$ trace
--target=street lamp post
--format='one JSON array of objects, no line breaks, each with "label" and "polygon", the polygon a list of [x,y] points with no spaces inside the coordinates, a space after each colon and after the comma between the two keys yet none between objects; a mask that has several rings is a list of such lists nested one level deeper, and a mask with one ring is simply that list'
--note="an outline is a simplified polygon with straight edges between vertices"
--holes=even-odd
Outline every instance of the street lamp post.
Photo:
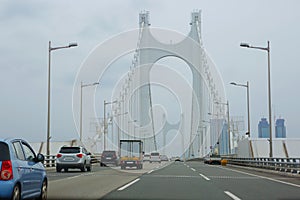
[{"label": "street lamp post", "polygon": [[[138,121],[136,120],[131,120],[133,121],[128,121],[128,131],[130,132],[130,124],[129,126],[130,123],[134,123]],[[135,125],[133,124],[134,131],[132,132],[134,133],[133,137],[135,140]],[[129,134],[130,134],[129,132],[128,136],[129,138]]]},{"label": "street lamp post", "polygon": [[250,108],[249,93],[249,82],[247,81],[246,85],[242,84],[240,84],[233,82],[229,83],[235,86],[246,87],[247,89],[247,106],[248,122],[248,133],[247,133],[249,137],[251,136],[250,131]]},{"label": "street lamp post", "polygon": [[83,103],[82,96],[82,91],[84,87],[87,87],[97,85],[100,83],[98,82],[97,82],[90,84],[83,84],[82,80],[81,82],[80,95],[80,140],[82,143],[82,101]]},{"label": "street lamp post", "polygon": [[48,54],[48,94],[47,117],[47,151],[47,155],[50,155],[50,137],[51,139],[50,130],[50,93],[51,89],[50,86],[51,80],[50,82],[51,74],[51,51],[52,51],[65,48],[69,48],[78,46],[77,43],[69,43],[69,45],[65,46],[55,47],[51,47],[51,41],[49,41]]},{"label": "street lamp post", "polygon": [[270,43],[271,42],[267,41],[267,47],[262,47],[252,46],[246,43],[241,43],[240,45],[241,47],[257,49],[267,51],[268,59],[268,95],[269,119],[270,128],[269,139],[270,156],[271,158],[273,157],[272,140],[272,119],[271,102],[271,86],[270,64]]},{"label": "street lamp post", "polygon": [[106,102],[104,99],[104,119],[103,117],[104,121],[104,150],[106,150],[106,139],[107,129],[106,114],[106,105],[113,104],[118,102],[117,100],[110,102]]},{"label": "street lamp post", "polygon": [[117,131],[118,129],[117,136],[118,148],[118,152],[120,156],[120,129],[121,123],[120,116],[128,114],[128,112],[126,112],[124,113],[115,115],[116,118],[117,116],[118,124],[117,129],[118,127]]}]

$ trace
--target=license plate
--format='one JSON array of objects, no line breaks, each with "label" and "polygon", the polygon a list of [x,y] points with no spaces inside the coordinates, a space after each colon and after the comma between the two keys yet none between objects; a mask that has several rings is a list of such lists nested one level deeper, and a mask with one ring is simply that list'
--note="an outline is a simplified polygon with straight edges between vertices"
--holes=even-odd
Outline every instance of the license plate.
[{"label": "license plate", "polygon": [[75,159],[71,157],[67,157],[63,159],[66,161],[73,161]]},{"label": "license plate", "polygon": [[135,162],[127,162],[127,164],[133,164]]}]

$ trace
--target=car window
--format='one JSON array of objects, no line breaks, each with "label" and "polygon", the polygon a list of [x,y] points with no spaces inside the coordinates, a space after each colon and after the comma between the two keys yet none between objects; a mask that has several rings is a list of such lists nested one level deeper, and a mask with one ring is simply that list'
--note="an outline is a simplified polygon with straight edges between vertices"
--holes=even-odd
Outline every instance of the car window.
[{"label": "car window", "polygon": [[35,158],[35,154],[32,150],[27,144],[23,143],[22,144],[24,150],[25,158],[27,161],[33,161]]},{"label": "car window", "polygon": [[63,147],[60,149],[60,153],[70,153],[71,154],[76,153],[80,153],[80,148],[78,147]]},{"label": "car window", "polygon": [[13,142],[14,151],[17,158],[21,160],[25,160],[25,158],[22,147],[21,146],[20,142]]},{"label": "car window", "polygon": [[115,152],[113,151],[106,151],[101,154],[104,156],[111,157],[115,156]]},{"label": "car window", "polygon": [[9,160],[10,160],[9,148],[7,144],[2,142],[0,142],[0,161]]},{"label": "car window", "polygon": [[88,152],[84,147],[83,149],[83,153],[87,154]]},{"label": "car window", "polygon": [[151,156],[159,156],[159,153],[151,153]]}]

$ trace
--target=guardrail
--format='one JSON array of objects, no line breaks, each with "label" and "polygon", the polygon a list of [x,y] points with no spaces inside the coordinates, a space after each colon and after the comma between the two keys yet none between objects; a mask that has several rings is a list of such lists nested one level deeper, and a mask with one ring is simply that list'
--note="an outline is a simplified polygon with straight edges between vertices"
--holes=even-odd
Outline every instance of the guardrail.
[{"label": "guardrail", "polygon": [[300,174],[300,158],[223,158],[226,159],[228,164],[238,165],[251,167],[268,169],[277,171],[295,173]]},{"label": "guardrail", "polygon": [[[45,167],[56,167],[56,155],[44,155],[45,159],[43,164],[44,164]],[[100,157],[102,157],[98,155],[94,155],[93,157],[92,155],[91,163],[96,163],[100,162]]]},{"label": "guardrail", "polygon": [[44,166],[47,167],[55,167],[56,165],[56,155],[44,155],[45,159],[44,162]]}]

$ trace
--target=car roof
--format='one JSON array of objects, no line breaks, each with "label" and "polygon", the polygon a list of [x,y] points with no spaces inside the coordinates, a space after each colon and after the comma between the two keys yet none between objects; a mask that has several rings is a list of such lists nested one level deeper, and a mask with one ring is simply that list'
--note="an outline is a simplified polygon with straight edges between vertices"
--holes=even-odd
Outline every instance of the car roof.
[{"label": "car roof", "polygon": [[23,142],[29,143],[24,139],[18,138],[8,137],[6,138],[0,138],[1,143],[2,142],[9,143],[16,140],[21,141],[25,141]]}]

